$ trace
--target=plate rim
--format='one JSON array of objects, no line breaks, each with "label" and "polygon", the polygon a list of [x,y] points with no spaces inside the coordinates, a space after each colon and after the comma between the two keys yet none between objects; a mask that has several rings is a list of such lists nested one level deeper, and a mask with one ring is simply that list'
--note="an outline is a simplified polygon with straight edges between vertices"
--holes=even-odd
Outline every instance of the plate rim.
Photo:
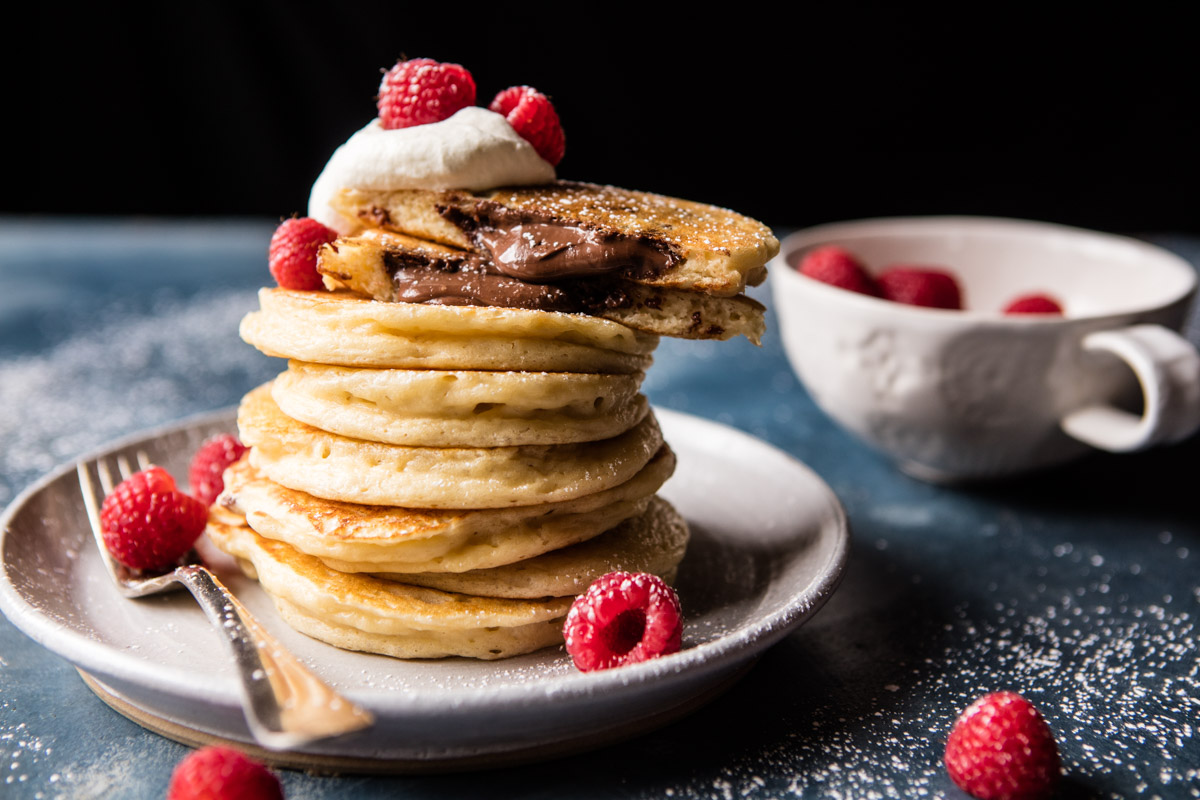
[{"label": "plate rim", "polygon": [[[384,715],[417,718],[435,715],[442,719],[456,715],[525,706],[548,697],[584,699],[614,691],[648,691],[661,680],[677,675],[698,678],[756,657],[816,613],[834,592],[844,576],[850,549],[850,530],[845,510],[833,489],[804,462],[772,444],[730,425],[654,405],[652,410],[668,425],[692,425],[764,449],[801,471],[819,493],[827,510],[822,533],[833,537],[830,555],[816,570],[816,578],[790,597],[783,608],[715,639],[660,658],[612,670],[558,675],[548,680],[522,682],[501,687],[441,688],[426,692],[391,692],[393,702],[378,706],[378,693],[364,693],[348,687],[342,693]],[[75,469],[77,463],[189,428],[215,424],[232,419],[236,406],[192,415],[116,438],[57,466],[20,492],[0,514],[0,611],[21,632],[55,655],[96,676],[111,676],[156,693],[222,707],[241,706],[236,680],[231,675],[211,682],[191,682],[169,670],[158,669],[145,659],[105,642],[92,639],[38,611],[26,602],[11,581],[5,556],[12,519],[36,494]],[[237,699],[230,705],[229,693]]]}]

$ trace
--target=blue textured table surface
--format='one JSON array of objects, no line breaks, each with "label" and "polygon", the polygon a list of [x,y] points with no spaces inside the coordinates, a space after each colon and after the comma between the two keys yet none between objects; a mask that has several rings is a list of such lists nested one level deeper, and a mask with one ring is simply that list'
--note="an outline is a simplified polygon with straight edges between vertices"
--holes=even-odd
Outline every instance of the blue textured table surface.
[{"label": "blue textured table surface", "polygon": [[[1200,441],[1132,456],[1099,455],[1046,474],[968,489],[939,488],[910,480],[835,427],[815,408],[788,368],[772,321],[764,345],[663,341],[644,387],[653,402],[742,428],[801,458],[829,483],[847,509],[854,535],[850,568],[837,594],[815,618],[769,652],[739,685],[683,721],[628,743],[546,764],[472,774],[411,777],[319,777],[286,770],[282,777],[288,798],[488,797],[960,797],[940,764],[945,737],[957,712],[982,692],[1006,688],[1022,692],[1040,706],[1057,736],[1065,760],[1067,797],[1200,797],[1200,631],[1200,516],[1196,512],[1195,470]],[[25,221],[0,221],[0,459],[0,506],[50,468],[114,437],[229,404],[281,367],[237,339],[237,322],[255,304],[254,289],[266,282],[265,249],[273,225],[265,222]],[[0,796],[7,798],[163,797],[172,767],[188,750],[115,714],[86,688],[73,668],[0,619]],[[1200,241],[1192,237],[1149,237],[1197,263]]]}]

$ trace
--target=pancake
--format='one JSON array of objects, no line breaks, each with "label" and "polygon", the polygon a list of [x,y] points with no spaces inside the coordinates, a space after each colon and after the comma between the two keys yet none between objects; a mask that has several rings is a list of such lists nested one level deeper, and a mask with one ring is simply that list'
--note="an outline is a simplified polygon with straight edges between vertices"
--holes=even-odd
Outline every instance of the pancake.
[{"label": "pancake", "polygon": [[320,429],[348,437],[400,445],[452,447],[465,446],[488,447],[571,443],[607,439],[625,432],[644,419],[649,407],[645,397],[637,393],[642,374],[623,375],[523,372],[448,371],[350,368],[294,362],[272,384],[272,396],[285,415]]},{"label": "pancake", "polygon": [[282,617],[300,631],[341,648],[381,653],[404,658],[433,658],[457,655],[485,659],[503,658],[528,652],[560,642],[562,621],[573,600],[569,598],[522,600],[478,597],[417,587],[363,575],[349,575],[330,569],[318,559],[299,552],[285,544],[260,537],[232,513],[213,506],[206,533],[217,547],[236,558],[250,577],[255,577],[276,605]]},{"label": "pancake", "polygon": [[433,296],[444,302],[447,297],[475,306],[507,305],[584,313],[607,319],[648,333],[693,339],[728,339],[742,334],[758,345],[765,328],[763,305],[743,295],[719,297],[701,292],[642,285],[630,280],[598,278],[530,287],[503,276],[474,254],[419,239],[374,229],[352,237],[343,237],[320,249],[317,268],[329,289],[345,288],[383,302],[428,302]]},{"label": "pancake", "polygon": [[450,656],[460,656],[486,660],[497,660],[525,654],[563,643],[564,616],[515,628],[485,629],[459,633],[433,632],[415,630],[400,634],[373,632],[326,620],[303,607],[280,597],[272,597],[280,617],[297,631],[341,649],[372,653],[406,659],[440,658]]},{"label": "pancake", "polygon": [[636,243],[668,256],[667,267],[630,275],[631,280],[647,285],[703,292],[726,297],[741,293],[747,285],[758,285],[765,277],[767,263],[779,250],[779,242],[768,227],[753,219],[720,207],[648,193],[600,185],[559,181],[549,185],[502,188],[484,192],[409,190],[389,191],[344,190],[332,198],[331,207],[363,228],[383,228],[464,250],[482,251],[477,231],[531,223],[547,227],[566,227],[598,232],[614,241]]},{"label": "pancake", "polygon": [[268,355],[340,366],[453,370],[461,369],[630,374],[646,370],[659,338],[610,321],[584,315],[482,307],[378,302],[346,292],[296,291],[275,288],[259,291],[260,310],[248,314],[240,325],[241,338]]},{"label": "pancake", "polygon": [[489,568],[516,562],[585,541],[644,511],[652,496],[674,471],[675,456],[665,445],[637,475],[617,487],[560,503],[487,510],[444,511],[361,505],[325,500],[281,486],[261,475],[244,457],[224,474],[225,491],[222,500],[260,535],[283,541],[307,554],[322,558],[330,566],[346,572],[459,572]]},{"label": "pancake", "polygon": [[561,502],[609,489],[628,481],[648,463],[664,442],[653,412],[623,435],[600,441],[574,444],[481,448],[447,448],[413,447],[364,441],[322,431],[284,415],[271,397],[269,383],[247,393],[238,411],[239,439],[250,448],[250,463],[276,483],[322,498],[362,504],[441,509],[483,509]]},{"label": "pancake", "polygon": [[648,572],[671,580],[685,553],[689,532],[684,519],[664,500],[655,496],[644,513],[624,521],[613,529],[582,543],[505,566],[460,573],[430,573],[393,576],[404,583],[466,594],[509,598],[574,597],[584,591],[596,579],[612,571]]}]

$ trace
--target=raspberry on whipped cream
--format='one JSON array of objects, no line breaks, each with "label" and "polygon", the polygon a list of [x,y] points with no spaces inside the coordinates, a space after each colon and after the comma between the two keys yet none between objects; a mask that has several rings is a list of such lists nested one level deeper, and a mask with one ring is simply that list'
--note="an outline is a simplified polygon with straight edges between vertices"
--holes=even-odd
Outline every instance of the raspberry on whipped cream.
[{"label": "raspberry on whipped cream", "polygon": [[534,147],[517,133],[501,114],[474,106],[462,109],[449,118],[440,122],[387,131],[376,118],[337,149],[312,187],[308,215],[343,234],[350,232],[348,223],[330,207],[329,202],[342,188],[381,191],[408,189],[481,191],[502,186],[538,185],[553,182],[556,176],[555,168],[538,154]]}]

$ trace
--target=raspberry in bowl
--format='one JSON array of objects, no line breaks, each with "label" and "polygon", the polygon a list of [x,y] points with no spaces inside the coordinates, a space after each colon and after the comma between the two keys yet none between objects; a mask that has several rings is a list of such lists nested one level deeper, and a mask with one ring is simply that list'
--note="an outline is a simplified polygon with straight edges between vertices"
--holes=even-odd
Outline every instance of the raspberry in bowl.
[{"label": "raspberry in bowl", "polygon": [[[999,477],[1061,463],[1096,448],[1120,452],[1181,440],[1200,428],[1200,354],[1178,333],[1196,288],[1196,272],[1188,262],[1163,249],[1139,240],[1046,223],[992,218],[932,217],[866,220],[831,224],[800,231],[787,238],[769,273],[785,351],[796,373],[819,407],[842,426],[918,478],[941,482]],[[959,285],[961,309],[934,307],[847,289],[800,272],[807,255],[833,245],[852,255],[876,284],[897,264],[907,269],[905,292],[927,291],[928,273],[945,272]],[[913,268],[927,275],[914,283]]]}]

